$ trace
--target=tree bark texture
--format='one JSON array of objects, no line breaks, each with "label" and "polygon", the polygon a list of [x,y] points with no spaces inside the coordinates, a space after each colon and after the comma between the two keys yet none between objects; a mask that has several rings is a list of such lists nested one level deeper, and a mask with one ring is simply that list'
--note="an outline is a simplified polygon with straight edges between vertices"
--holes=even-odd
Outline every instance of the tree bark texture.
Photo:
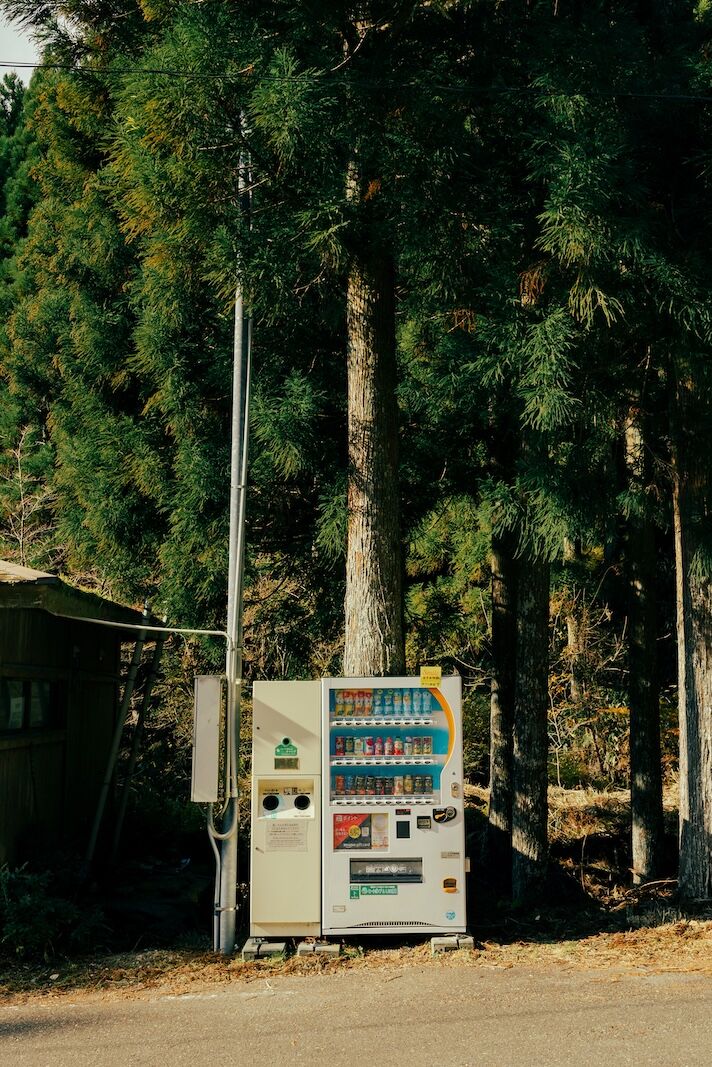
[{"label": "tree bark texture", "polygon": [[515,539],[511,534],[493,535],[491,551],[491,632],[492,666],[490,720],[490,770],[489,793],[488,850],[489,863],[497,876],[503,875],[508,884],[511,874],[513,755],[513,734],[516,666],[517,624],[517,564],[515,558]]},{"label": "tree bark texture", "polygon": [[[586,629],[585,608],[578,589],[574,587],[564,608],[564,614],[567,630],[567,646],[566,653],[570,669],[570,699],[575,702],[581,701],[586,695],[584,664],[586,652]],[[564,562],[572,565],[581,561],[581,543],[565,537],[564,544]]]},{"label": "tree bark texture", "polygon": [[361,252],[352,257],[348,279],[347,316],[348,464],[348,523],[346,572],[344,672],[346,676],[382,676],[402,674],[405,670],[398,470],[398,415],[395,391],[397,382],[395,328],[394,273],[391,257],[382,250],[370,254]]},{"label": "tree bark texture", "polygon": [[515,901],[522,902],[537,896],[542,888],[546,873],[547,843],[548,730],[549,566],[545,561],[523,558],[519,568],[516,677],[513,741],[512,877],[512,894]]},{"label": "tree bark texture", "polygon": [[[655,527],[642,501],[640,509],[629,516],[627,523],[626,563],[628,598],[628,660],[629,674],[628,699],[630,714],[630,769],[633,882],[639,884],[658,877],[663,840],[663,818],[659,695],[656,666]],[[640,411],[631,409],[625,430],[625,453],[629,487],[642,495],[649,478],[645,447],[643,419]]]},{"label": "tree bark texture", "polygon": [[709,551],[711,513],[709,435],[701,432],[700,399],[690,379],[678,382],[673,403],[673,443],[674,455],[673,500],[675,541],[680,749],[680,853],[679,886],[681,896],[689,901],[712,898],[712,585],[704,557]]}]

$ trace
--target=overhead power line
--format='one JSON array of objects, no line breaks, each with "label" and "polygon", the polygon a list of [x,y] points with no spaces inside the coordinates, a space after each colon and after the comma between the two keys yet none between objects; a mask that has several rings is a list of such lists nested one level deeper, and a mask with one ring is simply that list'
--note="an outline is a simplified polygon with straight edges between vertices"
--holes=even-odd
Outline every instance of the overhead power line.
[{"label": "overhead power line", "polygon": [[[535,85],[503,86],[452,85],[431,81],[427,86],[431,90],[462,95],[513,95],[524,93],[545,97],[620,99],[683,102],[712,103],[712,94],[703,94],[630,90],[601,90],[585,88],[573,90],[566,90]],[[31,69],[44,69],[104,77],[153,76],[187,80],[194,79],[224,81],[243,80],[256,71],[252,66],[236,71],[192,71],[167,68],[119,67],[100,69],[60,63],[0,61],[0,68]],[[305,72],[294,74],[259,73],[259,80],[293,82],[306,81],[348,85],[349,89],[360,88],[366,90],[403,89],[423,87],[423,81],[401,81],[394,79],[349,78],[348,82],[342,77],[330,77],[330,72]]]}]

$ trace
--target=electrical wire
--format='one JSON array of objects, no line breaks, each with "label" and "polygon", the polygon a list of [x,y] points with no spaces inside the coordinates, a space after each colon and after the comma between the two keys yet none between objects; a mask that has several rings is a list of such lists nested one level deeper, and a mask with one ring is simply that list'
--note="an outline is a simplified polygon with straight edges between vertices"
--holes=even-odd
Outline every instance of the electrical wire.
[{"label": "electrical wire", "polygon": [[[578,89],[574,91],[530,85],[506,86],[451,85],[431,81],[427,86],[432,91],[464,95],[498,96],[525,93],[543,97],[562,98],[619,99],[707,103],[712,103],[712,94],[677,93],[673,92],[649,92],[630,90],[614,90]],[[233,81],[243,79],[255,72],[252,66],[235,72],[221,71],[184,71],[167,68],[152,68],[132,67],[99,69],[60,63],[0,61],[0,68],[11,68],[22,70],[47,69],[101,77],[154,76],[186,80],[195,79],[219,81]],[[315,72],[284,75],[265,73],[259,75],[260,81],[286,82],[323,81],[331,85],[344,84],[351,91],[356,88],[372,91],[381,91],[389,89],[417,89],[425,83],[413,81],[398,81],[394,79],[329,79],[328,73]]]}]

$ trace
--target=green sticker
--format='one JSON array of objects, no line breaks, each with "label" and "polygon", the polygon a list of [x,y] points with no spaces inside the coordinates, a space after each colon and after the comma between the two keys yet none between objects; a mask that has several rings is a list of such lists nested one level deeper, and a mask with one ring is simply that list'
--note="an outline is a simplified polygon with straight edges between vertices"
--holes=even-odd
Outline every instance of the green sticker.
[{"label": "green sticker", "polygon": [[360,885],[360,891],[362,896],[398,895],[398,885]]},{"label": "green sticker", "polygon": [[298,752],[297,746],[290,743],[288,744],[281,744],[276,746],[275,751],[275,757],[292,757],[297,756]]},{"label": "green sticker", "polygon": [[350,899],[358,899],[360,895],[359,886],[355,885],[350,885]]}]

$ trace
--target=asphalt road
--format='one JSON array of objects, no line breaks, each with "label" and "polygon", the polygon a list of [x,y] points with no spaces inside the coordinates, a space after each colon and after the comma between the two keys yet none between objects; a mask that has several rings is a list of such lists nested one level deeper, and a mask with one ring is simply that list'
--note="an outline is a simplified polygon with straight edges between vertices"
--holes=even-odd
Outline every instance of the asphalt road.
[{"label": "asphalt road", "polygon": [[125,1065],[278,1067],[289,1064],[327,1064],[365,1067],[432,1067],[563,1065],[609,1067],[627,1064],[701,1067],[712,1062],[712,978],[681,974],[622,976],[604,971],[507,969],[465,966],[454,968],[425,967],[383,971],[362,969],[327,975],[274,978],[209,987],[183,995],[154,994],[39,998],[22,1006],[0,1006],[0,1064],[4,1067],[99,1067]]}]

